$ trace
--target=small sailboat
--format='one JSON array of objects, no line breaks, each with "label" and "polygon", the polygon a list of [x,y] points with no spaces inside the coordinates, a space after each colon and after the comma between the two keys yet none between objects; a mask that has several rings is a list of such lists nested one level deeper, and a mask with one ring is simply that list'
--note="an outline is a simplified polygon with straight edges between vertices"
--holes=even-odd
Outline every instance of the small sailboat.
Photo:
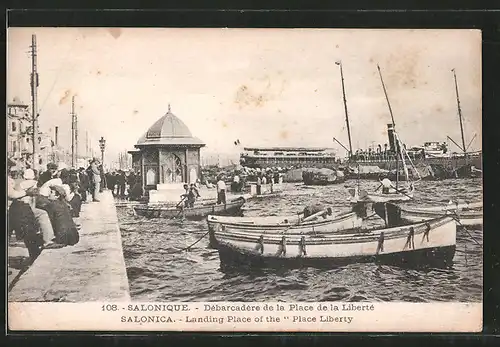
[{"label": "small sailboat", "polygon": [[[368,192],[357,187],[348,190],[351,196],[351,203],[366,202],[394,202],[398,201],[402,202],[411,200],[415,191],[414,182],[410,175],[406,161],[412,165],[413,171],[417,177],[417,181],[421,179],[419,172],[415,167],[400,138],[395,129],[394,117],[380,69],[381,68],[377,65],[384,93],[388,106],[391,117],[392,123],[388,124],[388,133],[391,150],[395,152],[396,162],[396,182],[394,186],[388,178],[383,179],[379,187],[373,192]],[[403,168],[404,179],[405,187],[400,184],[400,176],[399,162],[401,161]],[[380,188],[384,189],[379,193]]]}]

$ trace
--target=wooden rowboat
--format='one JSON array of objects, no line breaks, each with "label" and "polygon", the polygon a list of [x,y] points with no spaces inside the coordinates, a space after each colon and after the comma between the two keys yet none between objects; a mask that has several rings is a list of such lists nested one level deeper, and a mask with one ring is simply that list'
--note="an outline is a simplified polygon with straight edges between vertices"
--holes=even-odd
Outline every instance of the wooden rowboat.
[{"label": "wooden rowboat", "polygon": [[249,235],[256,236],[271,234],[298,235],[307,235],[330,234],[348,230],[356,230],[361,228],[363,221],[362,217],[356,212],[348,212],[338,215],[330,216],[320,213],[315,217],[314,215],[305,220],[299,219],[299,216],[283,216],[279,217],[275,216],[265,217],[224,217],[209,215],[207,218],[208,227],[210,234],[210,246],[216,248],[217,243],[213,233],[220,232],[241,236]]},{"label": "wooden rowboat", "polygon": [[457,217],[457,225],[462,226],[475,226],[483,224],[483,215],[482,202],[476,202],[474,203],[452,204],[445,206],[437,206],[425,208],[415,208],[409,207],[401,208],[401,218],[411,222],[419,222],[439,217],[445,215],[452,215]]},{"label": "wooden rowboat", "polygon": [[402,265],[418,265],[448,266],[452,261],[455,253],[456,243],[456,231],[455,220],[449,216],[444,216],[429,221],[388,228],[382,228],[347,234],[328,234],[323,236],[262,234],[242,235],[220,231],[214,232],[222,268],[269,267],[300,267],[309,266],[330,267],[355,262],[385,262]]},{"label": "wooden rowboat", "polygon": [[210,214],[221,215],[236,215],[241,213],[241,209],[245,202],[244,197],[239,197],[239,198],[229,201],[225,204],[218,204],[214,202],[195,204],[193,208],[188,208],[180,206],[155,206],[151,205],[139,206],[133,206],[134,210],[137,215],[149,218],[164,218],[171,219],[180,218],[178,219],[202,220]]}]

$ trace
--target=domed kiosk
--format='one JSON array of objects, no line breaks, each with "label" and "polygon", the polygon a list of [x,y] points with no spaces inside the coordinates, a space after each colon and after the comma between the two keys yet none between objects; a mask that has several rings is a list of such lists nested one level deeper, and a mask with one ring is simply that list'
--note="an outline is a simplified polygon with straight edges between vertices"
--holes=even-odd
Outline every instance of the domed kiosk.
[{"label": "domed kiosk", "polygon": [[172,112],[169,104],[167,113],[159,119],[140,137],[135,146],[136,150],[128,152],[132,155],[133,166],[136,172],[141,172],[143,189],[149,192],[150,202],[161,201],[178,201],[184,183],[194,183],[200,175],[200,148],[206,145],[200,139],[193,137],[188,127],[177,117]]}]

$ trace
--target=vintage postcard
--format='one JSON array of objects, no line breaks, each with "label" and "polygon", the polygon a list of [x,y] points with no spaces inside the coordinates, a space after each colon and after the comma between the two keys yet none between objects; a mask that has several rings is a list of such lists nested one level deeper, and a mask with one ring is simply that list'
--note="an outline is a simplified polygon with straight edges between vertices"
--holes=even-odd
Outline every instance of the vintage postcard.
[{"label": "vintage postcard", "polygon": [[481,65],[481,32],[477,30],[421,30],[113,28],[8,28],[7,49],[8,270],[8,326],[11,331],[32,330],[292,332],[476,332],[482,331],[483,273],[483,243]]}]

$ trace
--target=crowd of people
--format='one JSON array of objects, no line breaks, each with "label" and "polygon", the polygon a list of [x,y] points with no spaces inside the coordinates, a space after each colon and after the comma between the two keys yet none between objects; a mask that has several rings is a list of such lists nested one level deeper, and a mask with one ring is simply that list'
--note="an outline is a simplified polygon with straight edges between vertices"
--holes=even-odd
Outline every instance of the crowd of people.
[{"label": "crowd of people", "polygon": [[80,216],[82,204],[89,202],[99,202],[99,195],[103,190],[102,183],[105,179],[104,169],[98,159],[92,159],[87,168],[81,167],[77,169],[69,168],[63,163],[49,163],[46,170],[40,173],[30,168],[20,171],[15,169],[15,163],[9,160],[8,165],[9,170],[8,181],[8,219],[9,235],[14,234],[18,240],[23,240],[29,253],[30,260],[33,261],[41,253],[42,249],[58,248],[77,244],[80,240],[78,219]]},{"label": "crowd of people", "polygon": [[139,200],[143,197],[142,178],[140,175],[136,175],[133,171],[118,170],[106,173],[104,177],[106,184],[106,188],[110,190],[114,197],[124,199],[135,201]]}]

